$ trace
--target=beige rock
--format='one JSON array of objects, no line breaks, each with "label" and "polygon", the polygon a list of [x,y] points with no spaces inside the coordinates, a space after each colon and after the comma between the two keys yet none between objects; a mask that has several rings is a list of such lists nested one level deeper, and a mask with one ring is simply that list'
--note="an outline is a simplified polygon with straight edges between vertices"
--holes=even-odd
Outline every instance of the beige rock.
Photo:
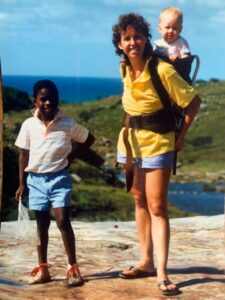
[{"label": "beige rock", "polygon": [[[77,288],[67,288],[64,282],[67,264],[66,257],[60,234],[54,221],[50,228],[49,255],[49,263],[53,265],[50,270],[52,275],[52,282],[46,284],[31,286],[26,285],[29,272],[37,265],[37,258],[35,246],[35,240],[20,239],[15,236],[16,222],[7,222],[2,224],[2,230],[0,236],[0,300],[35,299],[49,300],[66,299],[93,300],[135,300],[155,300],[166,299],[157,288],[155,277],[132,280],[126,280],[118,278],[118,272],[127,266],[134,265],[139,259],[139,246],[134,222],[96,222],[92,223],[80,222],[72,222],[76,237],[77,254],[80,268],[85,280],[85,285]],[[225,299],[224,249],[224,215],[208,217],[202,216],[171,220],[171,233],[170,254],[168,267],[171,279],[178,285],[182,292],[179,296],[172,297],[172,299],[208,300]]]}]

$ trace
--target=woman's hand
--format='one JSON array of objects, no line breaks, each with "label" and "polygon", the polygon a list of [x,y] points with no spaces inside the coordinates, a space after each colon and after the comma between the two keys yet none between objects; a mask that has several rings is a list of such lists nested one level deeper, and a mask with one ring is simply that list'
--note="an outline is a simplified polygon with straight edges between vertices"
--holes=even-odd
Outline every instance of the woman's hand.
[{"label": "woman's hand", "polygon": [[176,136],[175,146],[175,150],[179,151],[183,149],[185,137],[188,130],[194,119],[199,108],[201,103],[201,99],[196,95],[192,101],[185,109],[185,114],[184,121],[181,127],[181,129],[177,137]]},{"label": "woman's hand", "polygon": [[184,138],[182,136],[178,136],[175,143],[175,150],[177,151],[181,151],[184,147]]}]

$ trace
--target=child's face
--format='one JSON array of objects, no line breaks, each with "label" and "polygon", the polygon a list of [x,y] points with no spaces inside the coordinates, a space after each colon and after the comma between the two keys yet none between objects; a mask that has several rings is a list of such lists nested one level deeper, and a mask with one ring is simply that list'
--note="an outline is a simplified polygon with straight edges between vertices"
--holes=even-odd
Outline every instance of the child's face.
[{"label": "child's face", "polygon": [[170,44],[177,40],[181,31],[182,31],[182,26],[181,21],[177,14],[176,13],[166,12],[162,14],[160,18],[160,22],[158,26],[159,33],[160,33],[165,41]]},{"label": "child's face", "polygon": [[133,27],[128,27],[126,30],[121,32],[120,37],[120,42],[118,46],[124,53],[128,58],[130,60],[134,59],[138,57],[142,58],[145,48],[147,42],[147,38],[141,33],[136,31]]},{"label": "child's face", "polygon": [[53,120],[56,113],[58,109],[58,100],[52,95],[51,91],[46,88],[42,88],[44,89],[39,90],[35,99],[34,100],[35,105],[39,110],[40,114],[43,119],[49,120]]}]

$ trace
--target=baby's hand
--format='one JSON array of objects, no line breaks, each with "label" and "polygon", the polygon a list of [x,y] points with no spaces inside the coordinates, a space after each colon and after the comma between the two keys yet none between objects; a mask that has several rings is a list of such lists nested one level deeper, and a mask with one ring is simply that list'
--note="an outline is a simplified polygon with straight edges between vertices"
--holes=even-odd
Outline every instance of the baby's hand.
[{"label": "baby's hand", "polygon": [[169,59],[173,62],[178,58],[180,58],[180,55],[176,53],[177,54],[173,54],[169,55]]}]

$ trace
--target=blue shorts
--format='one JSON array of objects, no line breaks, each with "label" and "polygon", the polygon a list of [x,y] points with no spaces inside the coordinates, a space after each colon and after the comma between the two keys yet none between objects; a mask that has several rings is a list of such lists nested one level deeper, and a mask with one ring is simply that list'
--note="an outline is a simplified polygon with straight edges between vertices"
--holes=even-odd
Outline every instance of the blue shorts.
[{"label": "blue shorts", "polygon": [[72,185],[72,181],[69,174],[66,170],[62,170],[58,172],[48,173],[29,173],[27,180],[27,184],[29,191],[29,208],[33,210],[44,211],[48,211],[51,207],[56,208],[70,206],[71,199]]},{"label": "blue shorts", "polygon": [[[133,158],[133,164],[137,164],[138,167],[141,168],[153,169],[164,168],[172,167],[173,163],[173,158],[174,152],[172,151],[166,153],[150,157],[142,158]],[[117,161],[118,163],[125,164],[126,162],[126,156],[124,155],[119,151],[118,150],[117,157]]]}]

